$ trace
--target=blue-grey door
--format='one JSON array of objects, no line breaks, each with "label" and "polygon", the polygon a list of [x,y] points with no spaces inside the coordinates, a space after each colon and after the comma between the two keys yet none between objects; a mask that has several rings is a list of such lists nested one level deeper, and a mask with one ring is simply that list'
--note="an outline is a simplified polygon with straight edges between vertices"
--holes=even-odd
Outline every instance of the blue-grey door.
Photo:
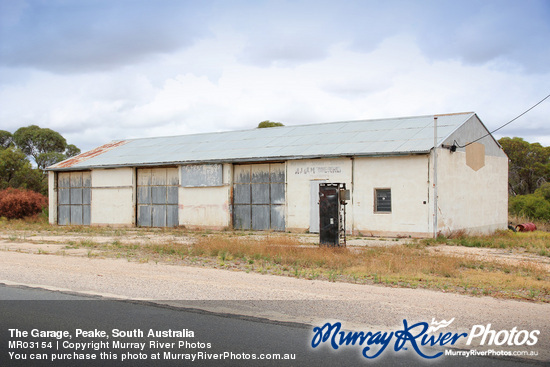
[{"label": "blue-grey door", "polygon": [[173,167],[169,168],[159,168],[137,169],[137,222],[138,226],[147,227],[174,227],[179,224],[178,217],[178,193],[179,181],[177,168]]},{"label": "blue-grey door", "polygon": [[268,230],[285,231],[285,163],[267,163],[262,164],[234,165],[234,172],[233,199],[233,227],[236,229],[253,230]]},{"label": "blue-grey door", "polygon": [[91,171],[76,171],[74,172],[60,172],[57,177],[58,189],[58,225],[90,225],[91,221]]}]

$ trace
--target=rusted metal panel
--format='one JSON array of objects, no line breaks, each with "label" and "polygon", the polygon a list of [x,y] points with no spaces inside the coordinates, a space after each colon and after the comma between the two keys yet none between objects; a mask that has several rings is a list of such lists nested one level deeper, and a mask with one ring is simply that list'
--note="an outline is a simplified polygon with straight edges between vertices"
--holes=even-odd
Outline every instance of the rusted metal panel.
[{"label": "rusted metal panel", "polygon": [[223,186],[223,164],[204,164],[202,165],[186,165],[182,166],[182,187],[204,187]]}]

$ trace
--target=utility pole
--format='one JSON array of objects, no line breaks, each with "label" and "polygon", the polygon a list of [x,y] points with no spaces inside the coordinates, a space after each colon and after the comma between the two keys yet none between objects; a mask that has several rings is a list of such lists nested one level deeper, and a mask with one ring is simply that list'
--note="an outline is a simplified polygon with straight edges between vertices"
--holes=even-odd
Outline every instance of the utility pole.
[{"label": "utility pole", "polygon": [[437,181],[437,121],[438,117],[434,115],[434,132],[433,159],[434,163],[433,182],[434,207],[433,210],[433,235],[434,239],[437,238],[438,213],[438,204]]}]

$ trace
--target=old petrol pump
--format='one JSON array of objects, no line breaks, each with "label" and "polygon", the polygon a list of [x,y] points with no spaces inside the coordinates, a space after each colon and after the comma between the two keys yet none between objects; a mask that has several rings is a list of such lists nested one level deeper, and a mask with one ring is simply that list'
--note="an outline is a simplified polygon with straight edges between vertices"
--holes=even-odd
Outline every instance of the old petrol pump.
[{"label": "old petrol pump", "polygon": [[346,234],[345,225],[346,201],[349,200],[350,192],[346,188],[345,183],[319,183],[319,212],[320,224],[319,228],[320,238],[320,245],[331,246],[346,246]]}]

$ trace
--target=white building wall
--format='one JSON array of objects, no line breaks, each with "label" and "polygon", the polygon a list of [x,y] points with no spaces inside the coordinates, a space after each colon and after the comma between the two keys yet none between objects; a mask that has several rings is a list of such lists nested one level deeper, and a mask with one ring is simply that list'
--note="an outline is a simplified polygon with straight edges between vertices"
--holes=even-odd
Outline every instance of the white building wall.
[{"label": "white building wall", "polygon": [[453,153],[445,149],[439,149],[438,160],[438,231],[446,235],[454,231],[465,230],[470,234],[483,233],[490,233],[498,229],[506,229],[508,218],[508,158],[489,155],[485,155],[485,165],[477,171],[466,165],[466,153],[458,151]]},{"label": "white building wall", "polygon": [[[416,155],[412,156],[355,158],[354,167],[353,206],[354,224],[353,231],[368,236],[409,236],[424,237],[429,236],[430,205],[428,177],[429,165],[429,155]],[[377,188],[384,189],[391,188],[391,213],[375,213],[375,192]]]},{"label": "white building wall", "polygon": [[92,170],[91,225],[100,225],[129,226],[135,224],[135,172],[134,168],[118,168],[116,169],[98,169]]},{"label": "white building wall", "polygon": [[49,224],[57,224],[57,201],[58,203],[57,194],[57,180],[56,182],[57,173],[53,171],[48,171],[48,187],[49,209]]},{"label": "white building wall", "polygon": [[[311,184],[312,181],[324,181],[334,183],[346,183],[347,188],[351,190],[352,178],[352,159],[348,158],[340,159],[320,159],[288,161],[286,173],[286,201],[287,205],[286,220],[286,229],[292,231],[307,231],[310,227],[310,223],[312,206],[318,204],[312,203]],[[348,210],[347,217],[347,230],[351,230],[351,226],[353,222],[353,213]]]},{"label": "white building wall", "polygon": [[219,229],[226,228],[231,226],[231,204],[232,164],[223,164],[223,183],[221,186],[205,187],[179,187],[179,221],[180,225],[193,227],[212,228]]}]

